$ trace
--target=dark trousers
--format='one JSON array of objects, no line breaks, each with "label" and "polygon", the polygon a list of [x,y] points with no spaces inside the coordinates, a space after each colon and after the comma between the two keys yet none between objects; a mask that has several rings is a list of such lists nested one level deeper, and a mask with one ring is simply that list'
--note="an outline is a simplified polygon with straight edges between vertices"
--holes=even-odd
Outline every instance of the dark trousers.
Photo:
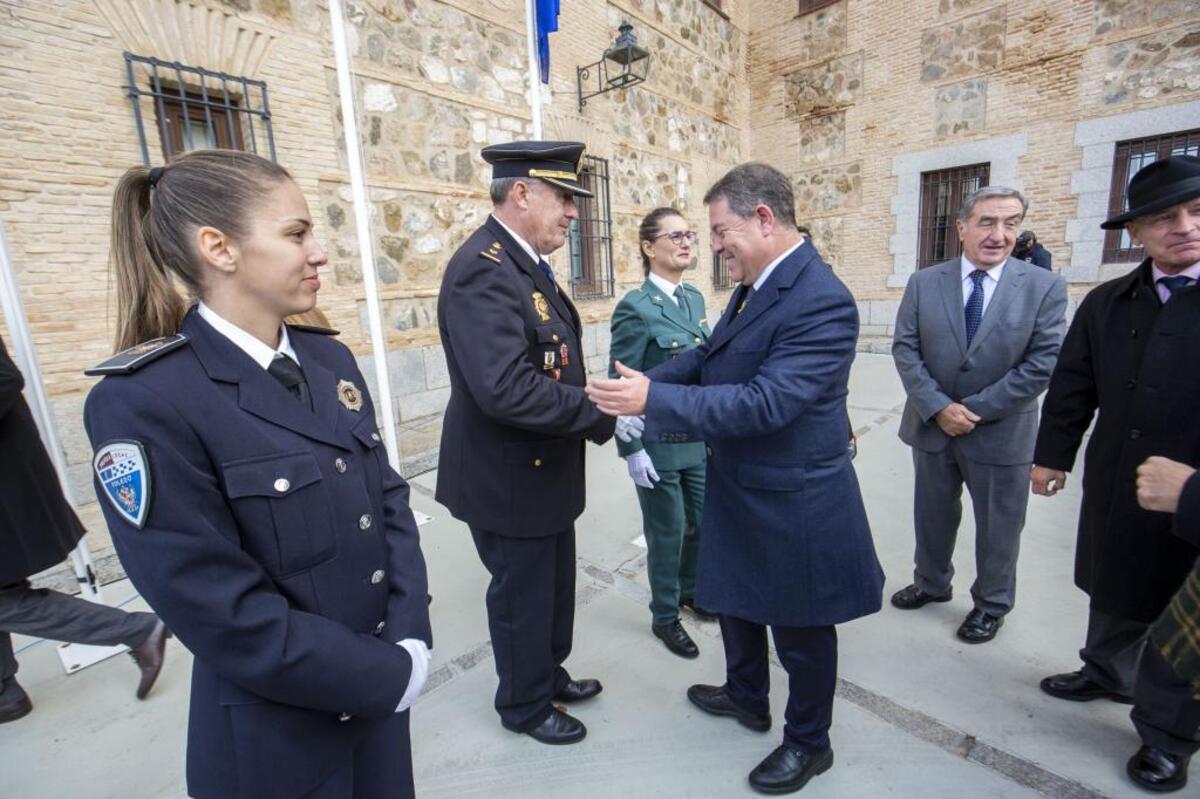
[{"label": "dark trousers", "polygon": [[706,466],[702,463],[682,470],[663,470],[653,490],[637,486],[637,494],[643,517],[643,529],[647,547],[647,574],[651,591],[650,608],[654,624],[667,624],[679,618],[679,599],[694,597],[699,540],[700,518],[703,510]]},{"label": "dark trousers", "polygon": [[[828,748],[837,670],[837,638],[835,626],[812,627],[771,626],[777,654],[789,677],[789,693],[785,713],[784,744],[793,749],[808,752],[819,752]],[[740,706],[756,714],[764,715],[769,712],[769,660],[766,626],[723,614],[719,617],[725,651],[727,672],[726,687],[729,697]]]},{"label": "dark trousers", "polygon": [[410,713],[406,711],[373,723],[374,728],[363,737],[354,750],[352,759],[314,791],[305,795],[305,799],[412,799],[415,795],[411,762]]},{"label": "dark trousers", "polygon": [[521,732],[534,728],[547,718],[553,709],[551,700],[571,678],[562,666],[572,646],[575,594],[575,540],[573,527],[556,535],[532,538],[507,537],[471,528],[480,558],[492,577],[486,597],[490,635],[499,683],[495,698],[495,706],[504,727]]},{"label": "dark trousers", "polygon": [[1082,671],[1085,676],[1108,689],[1134,698],[1131,717],[1144,744],[1180,755],[1190,755],[1200,749],[1200,701],[1195,700],[1189,681],[1177,676],[1155,647],[1146,644],[1149,624],[1107,614],[1092,608],[1089,612],[1087,639],[1080,655],[1084,663]]},{"label": "dark trousers", "polygon": [[18,667],[13,651],[10,632],[67,642],[106,646],[124,644],[133,648],[144,642],[157,624],[157,617],[151,613],[125,611],[46,589],[33,589],[27,580],[13,585],[0,587],[0,682],[16,675]]},{"label": "dark trousers", "polygon": [[1011,610],[1015,601],[1016,571],[1021,533],[1025,522],[1029,491],[1029,465],[994,465],[975,462],[964,456],[954,440],[940,452],[934,453],[913,449],[915,485],[914,515],[916,540],[914,582],[922,591],[942,596],[950,590],[954,570],[952,559],[962,513],[961,493],[965,483],[971,497],[976,523],[976,579],[970,590],[975,607],[990,614],[1002,616]]}]

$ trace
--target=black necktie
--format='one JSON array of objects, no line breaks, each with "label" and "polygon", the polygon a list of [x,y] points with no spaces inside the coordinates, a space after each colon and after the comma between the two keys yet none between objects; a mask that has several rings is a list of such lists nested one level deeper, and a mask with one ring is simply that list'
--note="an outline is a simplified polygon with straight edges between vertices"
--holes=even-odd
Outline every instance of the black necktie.
[{"label": "black necktie", "polygon": [[1159,278],[1157,282],[1167,289],[1169,299],[1174,296],[1176,291],[1187,286],[1192,282],[1192,278],[1184,275],[1176,275],[1167,277]]},{"label": "black necktie", "polygon": [[741,301],[736,309],[735,316],[740,314],[744,309],[746,305],[756,290],[752,285],[744,289]]},{"label": "black necktie", "polygon": [[538,265],[545,276],[552,286],[557,290],[554,274],[550,266],[546,261],[539,259]]},{"label": "black necktie", "polygon": [[278,353],[272,361],[267,371],[276,379],[310,410],[312,410],[311,396],[307,382],[299,365],[290,357],[282,353]]}]

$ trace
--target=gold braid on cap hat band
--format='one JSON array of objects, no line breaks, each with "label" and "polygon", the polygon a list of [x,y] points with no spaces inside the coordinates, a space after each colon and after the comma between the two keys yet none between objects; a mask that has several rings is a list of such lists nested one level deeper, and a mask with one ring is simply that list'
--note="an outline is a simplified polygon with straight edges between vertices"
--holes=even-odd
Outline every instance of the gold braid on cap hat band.
[{"label": "gold braid on cap hat band", "polygon": [[578,174],[571,172],[554,170],[534,169],[530,169],[528,173],[528,177],[545,178],[551,178],[556,179],[578,181]]}]

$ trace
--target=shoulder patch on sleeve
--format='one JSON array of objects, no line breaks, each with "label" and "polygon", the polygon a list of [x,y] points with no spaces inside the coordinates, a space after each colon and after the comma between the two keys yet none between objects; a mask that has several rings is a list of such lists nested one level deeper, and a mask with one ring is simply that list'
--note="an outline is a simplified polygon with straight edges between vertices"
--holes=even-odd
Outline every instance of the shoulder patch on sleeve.
[{"label": "shoulder patch on sleeve", "polygon": [[498,256],[489,251],[485,250],[480,253],[480,256],[501,265],[502,262]]},{"label": "shoulder patch on sleeve", "polygon": [[142,529],[146,521],[151,497],[150,473],[144,447],[139,441],[128,439],[117,439],[105,443],[98,448],[93,459],[93,468],[106,498],[121,517],[138,529]]},{"label": "shoulder patch on sleeve", "polygon": [[149,363],[186,344],[188,340],[184,334],[175,335],[148,340],[116,354],[107,360],[85,371],[85,375],[96,376],[132,373]]},{"label": "shoulder patch on sleeve", "polygon": [[340,335],[340,331],[336,329],[314,325],[288,323],[288,328],[300,331],[316,333],[316,334],[336,336]]}]

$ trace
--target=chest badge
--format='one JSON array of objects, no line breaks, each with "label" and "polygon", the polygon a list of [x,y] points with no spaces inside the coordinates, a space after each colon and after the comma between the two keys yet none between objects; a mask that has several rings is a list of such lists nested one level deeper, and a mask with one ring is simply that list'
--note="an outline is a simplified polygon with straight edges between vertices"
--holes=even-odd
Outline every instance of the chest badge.
[{"label": "chest badge", "polygon": [[94,470],[107,498],[119,515],[138,529],[143,528],[147,517],[151,494],[150,475],[144,448],[140,442],[129,440],[120,440],[106,443],[96,452],[93,462]]},{"label": "chest badge", "polygon": [[548,303],[544,295],[540,291],[535,291],[531,295],[535,310],[538,314],[542,322],[547,322],[551,321],[551,317]]},{"label": "chest badge", "polygon": [[361,391],[353,382],[346,380],[341,380],[337,385],[336,389],[339,402],[348,410],[356,412],[360,411],[363,405],[363,399]]}]

